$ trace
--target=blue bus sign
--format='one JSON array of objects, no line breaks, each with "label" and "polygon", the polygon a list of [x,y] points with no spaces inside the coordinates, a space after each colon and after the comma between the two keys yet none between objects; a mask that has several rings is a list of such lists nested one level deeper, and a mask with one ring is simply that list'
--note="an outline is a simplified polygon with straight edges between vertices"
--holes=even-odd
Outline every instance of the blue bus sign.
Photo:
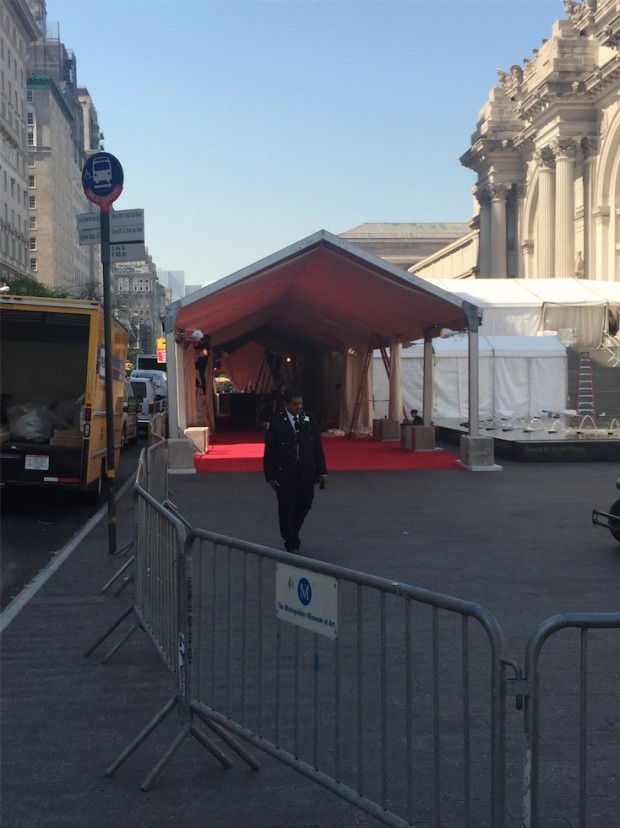
[{"label": "blue bus sign", "polygon": [[99,205],[104,210],[118,198],[122,192],[124,176],[122,167],[117,158],[109,153],[99,152],[89,157],[85,163],[82,172],[82,182],[85,194],[89,201]]}]

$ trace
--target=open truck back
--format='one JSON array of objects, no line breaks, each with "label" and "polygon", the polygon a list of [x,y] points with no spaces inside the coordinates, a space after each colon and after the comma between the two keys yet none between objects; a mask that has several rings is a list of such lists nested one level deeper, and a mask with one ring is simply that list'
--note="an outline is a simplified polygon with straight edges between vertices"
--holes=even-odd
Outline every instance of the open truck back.
[{"label": "open truck back", "polygon": [[[96,499],[101,496],[107,477],[107,463],[104,326],[103,307],[95,301],[9,296],[0,296],[1,415],[0,428],[0,481],[2,485],[36,484],[61,486],[78,491],[90,491]],[[119,462],[128,332],[117,320],[112,320],[115,469]]]}]

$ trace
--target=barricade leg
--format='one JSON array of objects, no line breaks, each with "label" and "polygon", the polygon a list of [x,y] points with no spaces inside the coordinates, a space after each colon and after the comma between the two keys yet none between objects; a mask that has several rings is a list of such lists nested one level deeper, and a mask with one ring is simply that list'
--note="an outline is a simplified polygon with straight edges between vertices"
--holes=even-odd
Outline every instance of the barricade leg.
[{"label": "barricade leg", "polygon": [[[131,565],[134,560],[134,556],[131,556],[125,563],[112,577],[101,589],[101,593],[105,593],[124,573]],[[115,593],[118,595],[126,585],[126,583]]]},{"label": "barricade leg", "polygon": [[261,765],[254,755],[245,749],[241,743],[236,739],[223,727],[218,723],[212,720],[203,706],[198,703],[191,703],[190,708],[202,722],[214,731],[219,737],[223,741],[241,758],[254,770],[259,770]]},{"label": "barricade leg", "polygon": [[177,705],[178,701],[176,696],[167,702],[164,706],[129,745],[124,750],[113,764],[109,766],[104,775],[108,777],[112,776],[116,771],[135,751]]},{"label": "barricade leg", "polygon": [[172,758],[183,742],[191,730],[191,726],[188,724],[180,731],[159,761],[145,779],[141,786],[141,790],[147,792],[161,771]]},{"label": "barricade leg", "polygon": [[214,742],[210,739],[198,728],[194,725],[191,725],[190,730],[191,733],[198,742],[216,757],[225,768],[229,768],[233,766],[233,762],[220,750]]},{"label": "barricade leg", "polygon": [[[148,791],[154,781],[182,744],[189,733],[217,759],[226,768],[232,767],[232,761],[215,743],[194,725],[191,716],[189,720],[175,737],[170,745],[145,779],[141,786],[142,791]],[[173,696],[120,755],[105,772],[106,777],[112,776],[118,769],[138,748],[167,716],[174,709],[180,706],[179,696]],[[216,730],[222,739],[237,751],[244,758],[249,756],[248,762],[254,766],[259,764],[239,745],[235,746],[235,740],[227,734],[221,734],[224,728]]]},{"label": "barricade leg", "polygon": [[133,611],[133,606],[130,606],[117,620],[114,624],[110,627],[95,641],[91,647],[84,652],[84,657],[89,657],[106,639]]}]

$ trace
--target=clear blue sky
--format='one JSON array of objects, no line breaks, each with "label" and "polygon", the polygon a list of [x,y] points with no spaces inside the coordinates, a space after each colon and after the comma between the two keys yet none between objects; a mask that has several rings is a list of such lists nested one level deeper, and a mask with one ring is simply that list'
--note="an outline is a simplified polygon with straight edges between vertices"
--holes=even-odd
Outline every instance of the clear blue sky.
[{"label": "clear blue sky", "polygon": [[76,54],[78,84],[88,88],[97,108],[105,146],[124,165],[125,187],[115,209],[144,208],[147,246],[159,268],[185,271],[187,283],[203,284],[229,274],[323,228],[337,235],[364,222],[465,222],[472,217],[474,174],[460,165],[459,157],[468,149],[481,107],[498,81],[496,71],[520,64],[550,35],[554,20],[565,17],[561,0],[173,0],[47,0],[48,23],[58,23],[61,41]]}]

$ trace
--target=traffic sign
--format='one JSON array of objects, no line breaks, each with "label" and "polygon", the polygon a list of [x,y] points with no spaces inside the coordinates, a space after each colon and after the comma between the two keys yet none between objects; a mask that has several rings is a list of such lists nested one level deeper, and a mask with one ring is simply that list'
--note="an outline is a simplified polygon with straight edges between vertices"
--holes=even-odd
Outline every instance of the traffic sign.
[{"label": "traffic sign", "polygon": [[128,244],[110,244],[110,262],[127,261],[144,261],[146,258],[145,243],[130,243]]},{"label": "traffic sign", "polygon": [[122,191],[124,176],[122,166],[116,157],[107,152],[99,152],[89,157],[84,164],[82,172],[82,184],[87,198],[92,202],[99,205],[102,210],[107,210],[111,204],[119,197]]},{"label": "traffic sign", "polygon": [[[144,229],[144,209],[139,209],[120,211],[110,211],[110,242],[114,244],[132,242],[145,242]],[[77,215],[77,226],[80,245],[97,244],[101,242],[100,225],[100,213],[87,213]]]}]

